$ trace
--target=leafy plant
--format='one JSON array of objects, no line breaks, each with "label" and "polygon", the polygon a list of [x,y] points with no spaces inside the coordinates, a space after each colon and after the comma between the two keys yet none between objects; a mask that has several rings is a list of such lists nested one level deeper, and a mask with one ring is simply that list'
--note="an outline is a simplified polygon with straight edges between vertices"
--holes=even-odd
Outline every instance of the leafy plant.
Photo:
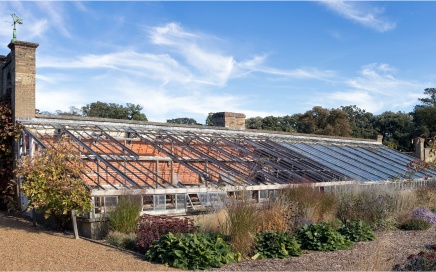
[{"label": "leafy plant", "polygon": [[72,153],[68,142],[62,140],[52,148],[44,150],[38,156],[34,157],[27,156],[23,157],[16,170],[17,176],[23,178],[23,184],[21,188],[26,195],[30,207],[44,209],[46,218],[52,215],[59,220],[61,229],[68,218],[67,213],[72,210],[83,211],[90,211],[91,207],[91,197],[90,192],[85,183],[81,178],[82,172],[84,167],[84,163],[80,158],[79,154]]},{"label": "leafy plant", "polygon": [[294,237],[290,236],[288,232],[267,231],[256,234],[256,245],[255,252],[256,254],[254,258],[258,257],[262,259],[267,258],[278,258],[282,259],[288,256],[297,256],[301,255],[301,251],[300,246]]},{"label": "leafy plant", "polygon": [[197,270],[204,270],[212,267],[216,268],[220,267],[224,264],[230,263],[235,261],[235,254],[231,252],[231,247],[218,235],[208,233],[186,234],[180,234],[177,236],[169,232],[168,234],[161,236],[159,240],[154,242],[150,248],[146,253],[146,257],[148,260],[178,268],[184,269]]},{"label": "leafy plant", "polygon": [[195,229],[194,223],[192,219],[184,218],[183,219],[164,215],[157,216],[145,214],[140,217],[138,225],[136,232],[137,238],[137,247],[140,252],[146,252],[154,241],[159,240],[160,237],[167,234],[171,232],[175,234],[180,233],[193,233]]},{"label": "leafy plant", "polygon": [[433,225],[427,221],[426,220],[414,217],[413,217],[406,220],[398,227],[403,230],[426,230],[428,229]]},{"label": "leafy plant", "polygon": [[375,240],[376,238],[373,231],[370,226],[363,221],[361,220],[349,220],[337,231],[340,233],[348,240],[353,241],[351,242],[370,241]]},{"label": "leafy plant", "polygon": [[118,199],[118,204],[114,210],[109,212],[109,225],[112,230],[128,234],[129,233],[135,233],[137,225],[139,220],[140,214],[142,208],[141,203],[141,199],[137,197],[133,196],[120,196]]},{"label": "leafy plant", "polygon": [[426,249],[421,251],[417,254],[412,254],[408,256],[406,261],[402,264],[396,264],[393,269],[395,271],[434,271],[436,266],[436,253],[434,249],[433,250],[434,245],[433,244],[432,249]]},{"label": "leafy plant", "polygon": [[335,231],[332,227],[325,223],[305,225],[297,229],[296,233],[297,239],[301,245],[302,249],[314,250],[325,251],[331,251],[345,249],[351,247],[353,243],[342,236],[339,232]]},{"label": "leafy plant", "polygon": [[1,101],[0,104],[0,163],[1,167],[0,172],[0,197],[2,201],[0,203],[0,208],[7,208],[8,210],[12,210],[16,209],[16,203],[14,199],[16,192],[15,193],[16,184],[13,180],[14,156],[14,141],[19,138],[19,133],[22,128],[21,124],[12,122],[12,113],[10,105],[10,101]]}]

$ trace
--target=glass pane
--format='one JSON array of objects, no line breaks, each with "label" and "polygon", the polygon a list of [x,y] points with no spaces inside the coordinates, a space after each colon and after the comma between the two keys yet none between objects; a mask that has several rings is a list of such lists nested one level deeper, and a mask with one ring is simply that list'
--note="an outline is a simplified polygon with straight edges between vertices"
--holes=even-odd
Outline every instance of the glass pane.
[{"label": "glass pane", "polygon": [[154,210],[165,210],[166,208],[166,196],[164,195],[153,195],[154,205]]},{"label": "glass pane", "polygon": [[186,195],[184,194],[176,194],[176,209],[186,209]]}]

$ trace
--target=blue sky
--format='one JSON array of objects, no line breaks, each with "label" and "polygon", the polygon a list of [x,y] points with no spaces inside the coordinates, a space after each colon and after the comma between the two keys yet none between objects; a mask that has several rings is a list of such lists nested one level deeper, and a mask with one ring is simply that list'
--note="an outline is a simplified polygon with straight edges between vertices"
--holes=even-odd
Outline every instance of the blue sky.
[{"label": "blue sky", "polygon": [[0,2],[0,54],[6,55],[12,35],[11,14],[15,13],[23,19],[23,24],[17,26],[17,39],[39,43],[37,51],[37,108],[43,111],[68,110],[70,106],[80,107],[96,101],[122,104],[129,103],[140,104],[150,122],[182,117],[192,117],[203,124],[209,112],[231,111],[245,113],[248,117],[273,115],[278,116],[302,113],[318,105],[329,109],[353,104],[377,115],[385,111],[411,111],[426,87],[435,87],[436,69],[436,2],[351,2],[347,1],[259,2],[141,2],[102,1],[76,2]]}]

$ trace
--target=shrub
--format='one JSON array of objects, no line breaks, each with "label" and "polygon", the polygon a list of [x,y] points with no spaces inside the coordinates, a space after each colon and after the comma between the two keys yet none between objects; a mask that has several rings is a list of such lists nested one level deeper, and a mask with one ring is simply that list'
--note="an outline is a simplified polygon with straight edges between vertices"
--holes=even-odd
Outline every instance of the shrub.
[{"label": "shrub", "polygon": [[378,222],[373,223],[371,226],[373,230],[389,231],[390,230],[397,230],[399,225],[398,221],[395,218],[389,217],[385,218],[383,218],[376,221]]},{"label": "shrub", "polygon": [[337,211],[337,216],[341,221],[346,222],[353,219],[360,219],[371,225],[377,224],[379,221],[389,217],[395,213],[397,205],[396,199],[399,193],[380,188],[363,188],[360,187],[356,188],[345,188],[337,193],[337,196],[339,203]]},{"label": "shrub", "polygon": [[235,261],[235,256],[231,251],[231,247],[220,236],[208,233],[186,234],[181,234],[176,236],[169,232],[168,234],[161,236],[159,240],[154,242],[150,248],[146,253],[146,258],[151,261],[169,265],[177,268],[194,270],[203,270],[213,267],[217,268],[222,266],[222,264],[230,263]]},{"label": "shrub", "polygon": [[432,224],[435,224],[436,222],[436,215],[430,210],[426,208],[418,208],[413,211],[412,216],[426,221]]},{"label": "shrub", "polygon": [[370,226],[363,221],[361,220],[350,220],[345,223],[338,231],[340,233],[348,240],[353,241],[351,242],[370,241],[375,240],[375,236],[373,231]]},{"label": "shrub", "polygon": [[422,219],[414,217],[408,219],[403,223],[399,225],[400,229],[405,230],[426,230],[430,228],[431,227],[431,223],[423,219]]},{"label": "shrub", "polygon": [[111,230],[121,232],[126,234],[135,232],[139,220],[140,214],[142,208],[141,203],[141,199],[137,197],[133,196],[120,196],[118,199],[118,204],[115,209],[109,212],[109,226]]},{"label": "shrub", "polygon": [[119,247],[130,250],[134,250],[136,246],[136,235],[137,234],[133,233],[128,234],[117,231],[110,231],[106,237],[106,242],[114,246]]},{"label": "shrub", "polygon": [[164,215],[156,216],[145,214],[140,217],[138,226],[136,231],[137,239],[137,247],[139,251],[145,253],[153,242],[160,239],[159,238],[163,235],[170,233],[170,232],[175,234],[180,233],[191,233],[195,231],[194,223],[192,219],[184,218],[183,219]]},{"label": "shrub", "polygon": [[417,254],[413,254],[408,256],[407,259],[404,264],[399,264],[395,265],[393,270],[396,271],[434,271],[436,266],[436,252],[433,250],[424,250],[422,251],[421,251]]},{"label": "shrub", "polygon": [[346,249],[352,246],[352,242],[344,238],[339,232],[335,231],[332,227],[325,223],[316,224],[306,225],[298,229],[296,233],[297,237],[302,249],[314,250],[325,251],[332,251],[337,250]]},{"label": "shrub", "polygon": [[295,238],[291,236],[286,232],[267,231],[256,234],[256,247],[255,252],[256,254],[254,258],[258,257],[262,259],[267,258],[278,258],[282,259],[288,256],[297,256],[301,255],[301,251],[300,246],[297,242]]}]

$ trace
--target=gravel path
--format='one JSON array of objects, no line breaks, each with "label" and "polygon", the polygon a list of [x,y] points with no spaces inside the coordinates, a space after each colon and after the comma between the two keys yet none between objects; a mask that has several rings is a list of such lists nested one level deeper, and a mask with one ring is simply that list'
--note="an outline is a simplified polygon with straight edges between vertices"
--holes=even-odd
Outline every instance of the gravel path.
[{"label": "gravel path", "polygon": [[[21,218],[9,216],[0,211],[0,271],[23,270],[64,271],[68,270],[83,271],[153,271],[174,270],[165,266],[147,262],[142,257],[83,239],[75,240],[73,236],[51,231],[41,227],[33,227],[31,222]],[[214,271],[349,271],[381,271],[391,270],[393,265],[403,262],[408,255],[418,253],[424,246],[436,243],[436,228],[432,227],[429,231],[400,231],[378,232],[376,241],[356,243],[351,249],[331,252],[324,252],[308,251],[299,257],[293,257],[281,260],[267,260],[245,261],[240,263],[226,265],[219,269],[210,269]]]},{"label": "gravel path", "polygon": [[0,211],[0,271],[9,271],[13,270],[28,271],[44,270],[59,271],[73,270],[80,271],[134,271],[151,271],[174,270],[162,265],[153,264],[146,261],[141,257],[106,246],[82,239],[75,240],[73,236],[47,230],[41,226],[34,227],[31,222],[20,218],[9,216]]}]

